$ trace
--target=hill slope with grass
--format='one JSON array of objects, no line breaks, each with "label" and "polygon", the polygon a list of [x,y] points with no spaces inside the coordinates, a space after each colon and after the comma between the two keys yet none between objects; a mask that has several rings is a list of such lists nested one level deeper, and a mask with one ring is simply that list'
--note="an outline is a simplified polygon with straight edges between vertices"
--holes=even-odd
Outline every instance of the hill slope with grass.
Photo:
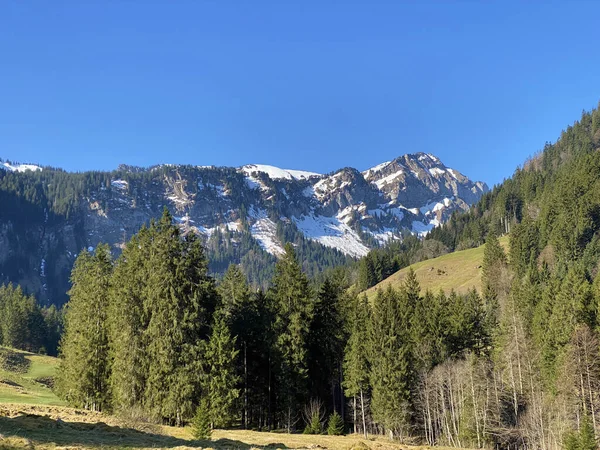
[{"label": "hill slope with grass", "polygon": [[[386,289],[390,285],[394,288],[399,288],[411,268],[415,271],[418,280],[423,291],[429,290],[436,293],[441,289],[447,293],[453,290],[459,293],[465,293],[474,288],[481,292],[481,277],[483,257],[485,244],[476,248],[449,253],[436,258],[416,263],[399,271],[364,292],[370,300],[379,289]],[[499,239],[501,244],[508,251],[509,240],[507,235]]]},{"label": "hill slope with grass", "polygon": [[56,397],[52,390],[53,381],[59,361],[57,358],[35,354],[19,350],[10,349],[2,347],[0,351],[0,403],[34,404],[43,405],[63,405],[64,403]]}]

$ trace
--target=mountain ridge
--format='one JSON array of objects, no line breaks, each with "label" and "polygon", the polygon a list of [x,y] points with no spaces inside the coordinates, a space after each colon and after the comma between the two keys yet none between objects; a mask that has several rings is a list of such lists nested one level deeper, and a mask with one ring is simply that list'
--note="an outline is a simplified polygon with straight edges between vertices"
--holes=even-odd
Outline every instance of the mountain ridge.
[{"label": "mountain ridge", "polygon": [[[291,241],[298,248],[306,270],[312,273],[365,255],[369,250],[410,233],[422,236],[449,218],[453,211],[466,210],[489,190],[485,183],[472,181],[456,170],[447,167],[435,156],[423,152],[404,155],[361,172],[353,168],[345,167],[328,174],[280,168],[264,164],[251,164],[238,167],[224,167],[163,164],[146,168],[122,165],[112,172],[71,173],[49,167],[0,162],[0,189],[14,196],[8,203],[30,196],[37,209],[28,215],[13,211],[18,219],[0,216],[0,274],[0,280],[17,282],[42,297],[51,298],[43,292],[50,283],[48,271],[59,269],[63,292],[74,257],[83,248],[93,248],[102,242],[108,243],[118,253],[127,239],[168,207],[184,233],[194,232],[202,236],[213,259],[215,273],[221,273],[229,263],[241,264],[252,281],[259,281],[266,267],[282,254],[284,242]],[[11,232],[21,236],[20,242],[10,237]],[[26,242],[29,249],[21,248]]]}]

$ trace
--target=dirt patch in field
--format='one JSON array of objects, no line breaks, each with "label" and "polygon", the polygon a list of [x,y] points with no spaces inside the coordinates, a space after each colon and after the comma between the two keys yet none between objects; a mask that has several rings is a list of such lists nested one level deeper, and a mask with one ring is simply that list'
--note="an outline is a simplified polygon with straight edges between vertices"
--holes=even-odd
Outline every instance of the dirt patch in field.
[{"label": "dirt patch in field", "polygon": [[4,348],[0,348],[0,368],[6,371],[24,374],[29,370],[30,363],[29,359],[25,358],[25,354],[23,353]]},{"label": "dirt patch in field", "polygon": [[54,377],[39,377],[41,378],[36,378],[34,381],[37,383],[42,385],[50,389],[53,389],[55,384]]}]

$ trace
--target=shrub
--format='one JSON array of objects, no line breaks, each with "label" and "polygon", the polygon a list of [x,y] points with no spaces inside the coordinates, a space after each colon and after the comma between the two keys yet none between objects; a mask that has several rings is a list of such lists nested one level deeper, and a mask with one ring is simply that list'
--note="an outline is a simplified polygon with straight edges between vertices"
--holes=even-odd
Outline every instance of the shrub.
[{"label": "shrub", "polygon": [[340,415],[335,410],[329,418],[329,422],[327,425],[327,433],[331,436],[341,436],[344,432],[344,421]]},{"label": "shrub", "polygon": [[192,433],[195,439],[209,439],[212,431],[210,422],[208,402],[204,398],[198,407],[194,418],[192,422]]},{"label": "shrub", "polygon": [[334,413],[330,415],[328,423],[327,432],[328,435],[344,435],[344,423],[342,417],[335,410]]},{"label": "shrub", "polygon": [[303,434],[323,434],[323,426],[325,414],[324,413],[322,403],[318,400],[313,399],[305,406],[304,413],[304,419],[307,424]]}]

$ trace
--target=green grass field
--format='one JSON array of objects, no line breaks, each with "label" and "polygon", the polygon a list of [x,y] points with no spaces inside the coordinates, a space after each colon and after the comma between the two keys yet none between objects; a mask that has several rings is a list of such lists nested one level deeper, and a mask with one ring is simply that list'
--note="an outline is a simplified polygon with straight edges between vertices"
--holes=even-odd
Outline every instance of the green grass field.
[{"label": "green grass field", "polygon": [[[483,261],[484,245],[476,248],[450,253],[433,259],[420,262],[410,266],[414,270],[423,292],[427,290],[437,293],[441,289],[448,293],[453,289],[459,293],[465,293],[474,288],[481,292],[481,266]],[[396,289],[401,285],[410,268],[404,268],[366,291],[368,298],[372,299],[378,289],[385,289],[390,285]],[[507,249],[509,244],[508,235],[499,239],[502,246]]]},{"label": "green grass field", "polygon": [[46,383],[46,380],[54,376],[59,362],[56,358],[34,354],[18,350],[10,350],[21,355],[28,361],[29,365],[26,374],[4,369],[0,369],[0,403],[34,404],[45,405],[63,405],[63,402],[59,400]]}]

